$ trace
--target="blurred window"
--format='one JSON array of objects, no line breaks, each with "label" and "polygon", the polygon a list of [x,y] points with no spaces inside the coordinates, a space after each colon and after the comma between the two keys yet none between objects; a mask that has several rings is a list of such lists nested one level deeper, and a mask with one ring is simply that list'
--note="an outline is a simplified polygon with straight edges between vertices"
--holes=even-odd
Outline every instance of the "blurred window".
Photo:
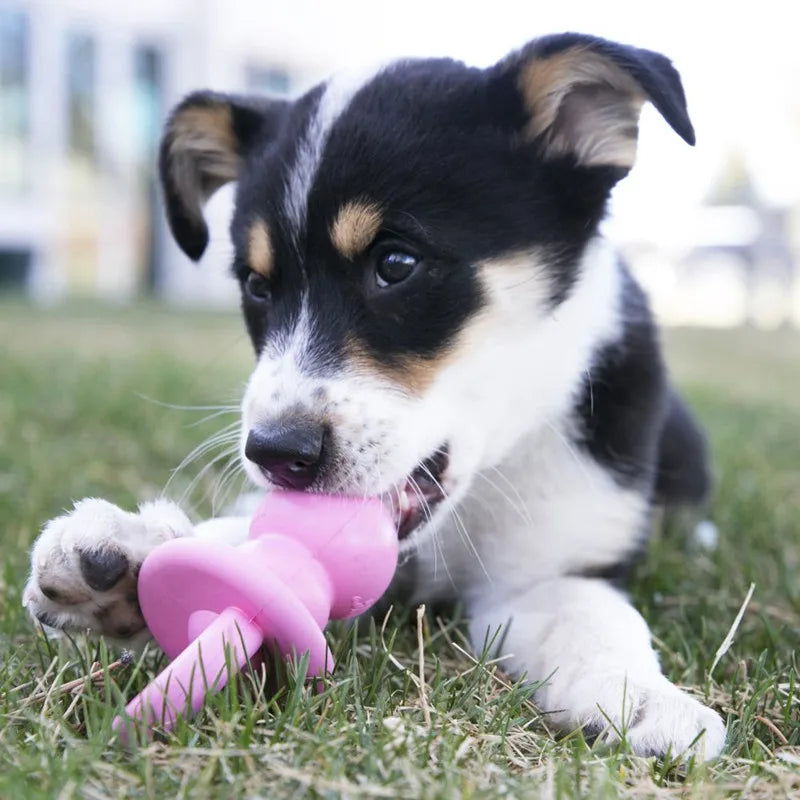
[{"label": "blurred window", "polygon": [[0,247],[0,291],[7,290],[20,290],[24,288],[29,278],[32,255],[30,249],[8,249]]},{"label": "blurred window", "polygon": [[148,45],[137,45],[134,51],[135,99],[135,132],[137,157],[147,169],[154,169],[154,160],[159,140],[164,111],[164,61],[162,53],[158,48]]},{"label": "blurred window", "polygon": [[74,31],[69,34],[67,44],[67,82],[68,140],[69,150],[72,155],[94,161],[96,148],[95,106],[96,84],[96,48],[94,39],[87,33]]},{"label": "blurred window", "polygon": [[29,49],[29,27],[27,18],[22,11],[0,7],[0,192],[19,193],[27,189],[29,163],[28,144],[29,122],[29,75],[28,71]]},{"label": "blurred window", "polygon": [[248,91],[273,95],[285,95],[289,93],[290,87],[290,81],[289,74],[283,69],[272,67],[267,67],[250,64],[246,70],[246,87]]},{"label": "blurred window", "polygon": [[161,286],[163,277],[161,205],[158,196],[156,176],[157,152],[165,106],[165,66],[163,53],[155,46],[144,44],[136,46],[134,53],[135,99],[135,123],[134,130],[139,183],[138,189],[142,203],[141,239],[136,245],[143,285],[149,291],[157,291]]}]

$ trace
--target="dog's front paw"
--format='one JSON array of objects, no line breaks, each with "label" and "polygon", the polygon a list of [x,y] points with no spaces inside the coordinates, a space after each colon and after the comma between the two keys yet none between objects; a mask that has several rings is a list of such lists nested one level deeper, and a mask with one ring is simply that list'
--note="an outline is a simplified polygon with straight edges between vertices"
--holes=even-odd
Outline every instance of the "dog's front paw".
[{"label": "dog's front paw", "polygon": [[174,504],[164,501],[143,504],[137,513],[126,512],[103,500],[87,499],[75,504],[73,511],[48,522],[33,546],[30,576],[23,595],[23,603],[34,618],[47,627],[62,631],[90,631],[129,641],[138,634],[145,636],[145,623],[137,603],[136,580],[141,563],[150,551],[167,539],[192,534],[192,524]]},{"label": "dog's front paw", "polygon": [[636,724],[630,726],[624,735],[635,753],[643,755],[654,755],[676,759],[685,760],[692,756],[702,761],[716,758],[724,748],[726,735],[724,722],[717,713],[676,687],[669,685],[665,691],[647,689],[643,694]]},{"label": "dog's front paw", "polygon": [[[588,735],[613,744],[624,739],[635,754],[687,761],[691,756],[701,760],[709,760],[717,757],[725,745],[725,725],[718,714],[664,679],[652,685],[639,685],[615,677],[577,689],[584,708],[577,722]],[[591,694],[595,697],[594,709],[590,709],[584,703]]]}]

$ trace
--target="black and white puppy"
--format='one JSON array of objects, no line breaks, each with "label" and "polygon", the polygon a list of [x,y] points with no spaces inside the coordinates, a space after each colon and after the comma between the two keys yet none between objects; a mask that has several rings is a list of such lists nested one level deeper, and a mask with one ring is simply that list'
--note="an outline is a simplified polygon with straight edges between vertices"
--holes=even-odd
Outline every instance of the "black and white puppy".
[{"label": "black and white puppy", "polygon": [[[453,597],[464,603],[477,649],[502,626],[501,646],[512,674],[546,681],[536,700],[558,727],[609,733],[609,719],[639,754],[717,756],[726,738],[720,716],[677,688],[661,672],[646,623],[614,584],[646,543],[653,505],[700,502],[709,490],[704,441],[666,377],[652,320],[642,291],[598,233],[610,191],[634,164],[640,108],[649,100],[684,141],[695,141],[679,76],[663,55],[583,35],[565,34],[538,39],[486,70],[447,60],[404,60],[364,74],[337,76],[292,102],[198,92],[180,103],[166,126],[160,164],[168,217],[177,242],[190,257],[199,259],[209,239],[201,208],[210,194],[228,181],[238,181],[232,236],[245,320],[258,357],[242,403],[242,462],[256,485],[385,497],[395,513],[406,561],[399,578],[411,602]],[[246,535],[246,519],[218,519],[193,527],[178,508],[162,500],[130,513],[91,498],[48,524],[35,544],[25,602],[38,619],[58,629],[92,628],[116,636],[146,635],[135,601],[135,570],[149,550],[171,535],[207,535],[238,541]]]}]

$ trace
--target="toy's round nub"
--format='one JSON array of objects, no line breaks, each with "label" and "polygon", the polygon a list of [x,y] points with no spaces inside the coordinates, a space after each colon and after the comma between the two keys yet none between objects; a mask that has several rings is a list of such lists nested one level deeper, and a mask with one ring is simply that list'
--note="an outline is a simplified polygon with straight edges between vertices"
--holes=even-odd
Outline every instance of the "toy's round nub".
[{"label": "toy's round nub", "polygon": [[251,527],[251,537],[257,537],[267,532],[278,531],[307,546],[324,567],[333,584],[333,596],[330,612],[330,618],[342,619],[358,615],[373,605],[386,590],[396,569],[398,549],[396,529],[382,502],[375,498],[360,499],[338,495],[309,495],[305,493],[282,491],[269,494],[254,516]]},{"label": "toy's round nub", "polygon": [[[190,538],[171,540],[157,549],[143,562],[138,581],[139,601],[150,631],[173,662],[126,708],[127,718],[145,723],[145,733],[156,724],[171,728],[177,716],[198,710],[207,692],[224,687],[230,668],[241,668],[266,641],[285,656],[308,653],[310,678],[332,668],[323,629],[329,618],[351,617],[369,608],[386,590],[397,564],[397,542],[394,526],[380,501],[288,492],[274,492],[267,496],[252,521],[250,540],[236,548]],[[119,716],[114,722],[114,727],[127,742],[128,722]]]}]

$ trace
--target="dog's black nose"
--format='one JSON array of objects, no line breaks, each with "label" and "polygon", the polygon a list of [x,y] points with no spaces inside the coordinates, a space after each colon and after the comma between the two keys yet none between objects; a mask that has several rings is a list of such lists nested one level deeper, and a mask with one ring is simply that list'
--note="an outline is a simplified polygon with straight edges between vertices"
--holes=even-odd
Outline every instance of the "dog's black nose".
[{"label": "dog's black nose", "polygon": [[259,466],[270,481],[281,487],[298,490],[306,489],[317,476],[322,461],[326,430],[323,424],[304,417],[291,417],[278,419],[250,430],[245,446],[245,454],[248,459]]}]

